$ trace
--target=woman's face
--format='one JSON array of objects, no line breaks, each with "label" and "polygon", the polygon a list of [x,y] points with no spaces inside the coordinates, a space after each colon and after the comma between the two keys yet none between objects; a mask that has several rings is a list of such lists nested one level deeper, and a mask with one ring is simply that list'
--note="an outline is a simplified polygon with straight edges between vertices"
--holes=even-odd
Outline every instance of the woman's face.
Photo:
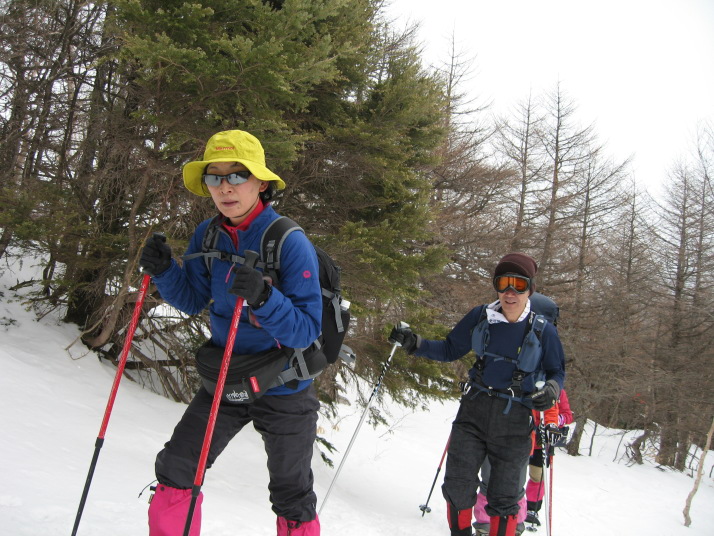
[{"label": "woman's face", "polygon": [[[260,180],[251,174],[247,182],[233,186],[225,179],[217,186],[206,186],[218,210],[231,221],[232,225],[237,225],[244,221],[257,205],[259,197],[259,193],[267,189],[268,183]],[[216,162],[208,165],[205,174],[226,175],[236,172],[248,170],[243,164],[236,162]]]}]

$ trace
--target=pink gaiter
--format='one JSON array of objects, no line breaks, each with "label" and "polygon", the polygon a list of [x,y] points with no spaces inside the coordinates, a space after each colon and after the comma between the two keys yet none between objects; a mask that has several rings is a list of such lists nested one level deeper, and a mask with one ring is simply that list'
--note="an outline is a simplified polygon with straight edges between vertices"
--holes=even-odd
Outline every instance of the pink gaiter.
[{"label": "pink gaiter", "polygon": [[[476,503],[474,507],[474,518],[477,523],[490,523],[490,516],[486,513],[485,509],[487,502],[485,495],[481,493],[478,493]],[[517,522],[519,523],[524,522],[527,515],[527,509],[526,496],[523,496],[519,501],[519,510],[517,516]]]},{"label": "pink gaiter", "polygon": [[476,503],[474,507],[474,518],[477,523],[490,523],[490,516],[486,513],[485,508],[487,501],[486,496],[482,493],[478,493]]},{"label": "pink gaiter", "polygon": [[286,520],[284,517],[278,517],[276,522],[277,528],[277,536],[320,536],[320,524],[317,515],[315,519],[307,522],[299,522]]},{"label": "pink gaiter", "polygon": [[540,501],[544,498],[545,490],[544,482],[535,482],[529,478],[526,488],[526,496],[528,501],[535,502]]},{"label": "pink gaiter", "polygon": [[[149,536],[183,536],[191,499],[192,489],[177,489],[162,484],[158,484],[150,504],[148,513],[149,521]],[[198,496],[193,514],[189,536],[200,536],[201,518],[201,506],[203,498],[202,491]]]}]

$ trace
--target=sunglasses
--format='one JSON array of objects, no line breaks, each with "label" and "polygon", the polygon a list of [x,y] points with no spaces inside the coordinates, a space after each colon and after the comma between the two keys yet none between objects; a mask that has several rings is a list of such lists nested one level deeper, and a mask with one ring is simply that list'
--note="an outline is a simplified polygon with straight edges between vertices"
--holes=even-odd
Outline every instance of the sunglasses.
[{"label": "sunglasses", "polygon": [[248,170],[231,173],[226,175],[207,174],[203,174],[203,181],[208,186],[215,187],[219,186],[224,178],[230,185],[239,185],[247,182],[252,173]]},{"label": "sunglasses", "polygon": [[511,288],[517,293],[520,294],[527,292],[530,288],[531,283],[530,279],[524,276],[511,274],[507,274],[494,278],[493,283],[494,287],[497,292],[502,293]]}]

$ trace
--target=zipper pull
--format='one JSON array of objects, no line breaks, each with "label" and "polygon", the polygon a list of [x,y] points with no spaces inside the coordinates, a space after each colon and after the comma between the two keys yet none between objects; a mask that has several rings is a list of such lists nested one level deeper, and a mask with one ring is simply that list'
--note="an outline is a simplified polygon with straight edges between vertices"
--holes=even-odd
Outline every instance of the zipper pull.
[{"label": "zipper pull", "polygon": [[229,280],[230,276],[233,270],[236,265],[235,261],[231,266],[227,273],[226,277],[224,282],[227,284]]}]

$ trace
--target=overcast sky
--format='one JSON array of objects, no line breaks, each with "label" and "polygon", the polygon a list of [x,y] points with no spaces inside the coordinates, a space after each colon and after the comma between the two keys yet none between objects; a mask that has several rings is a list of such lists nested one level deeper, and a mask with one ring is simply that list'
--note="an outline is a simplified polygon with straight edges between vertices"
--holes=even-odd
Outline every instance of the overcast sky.
[{"label": "overcast sky", "polygon": [[437,0],[392,0],[387,13],[401,26],[417,22],[421,24],[420,39],[425,45],[424,57],[427,64],[438,64],[448,58],[451,35],[455,36],[457,49],[473,59],[474,71],[468,91],[483,101],[492,101],[494,112],[508,111],[516,102],[526,98],[531,90],[535,96],[554,88],[559,81],[563,90],[577,104],[581,126],[594,123],[599,139],[606,144],[611,155],[621,160],[632,155],[635,178],[655,194],[673,164],[692,150],[698,125],[705,121],[714,122],[714,0]]}]

